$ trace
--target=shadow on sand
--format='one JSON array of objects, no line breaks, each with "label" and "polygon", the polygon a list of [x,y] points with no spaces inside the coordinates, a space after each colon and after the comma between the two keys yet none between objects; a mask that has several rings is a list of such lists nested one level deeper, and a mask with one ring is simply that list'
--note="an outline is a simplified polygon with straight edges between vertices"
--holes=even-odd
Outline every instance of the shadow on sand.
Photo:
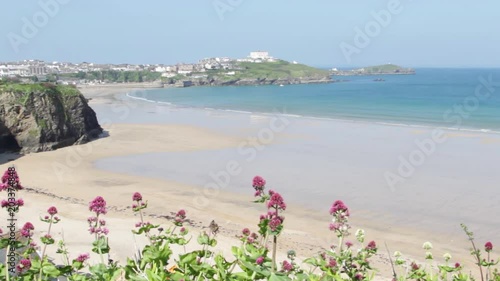
[{"label": "shadow on sand", "polygon": [[2,165],[15,160],[23,156],[22,154],[15,152],[4,152],[0,151],[0,165]]}]

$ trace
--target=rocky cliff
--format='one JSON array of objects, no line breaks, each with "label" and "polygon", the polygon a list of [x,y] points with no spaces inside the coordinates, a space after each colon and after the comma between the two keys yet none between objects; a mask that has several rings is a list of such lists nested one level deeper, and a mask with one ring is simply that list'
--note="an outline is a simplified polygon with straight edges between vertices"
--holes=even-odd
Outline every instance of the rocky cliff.
[{"label": "rocky cliff", "polygon": [[312,77],[310,78],[279,78],[275,79],[263,78],[247,78],[239,79],[241,78],[229,79],[217,79],[211,78],[195,79],[189,79],[178,81],[174,83],[167,83],[167,85],[173,85],[177,87],[204,86],[243,86],[266,85],[280,85],[303,84],[332,83],[337,81],[334,81],[329,77]]},{"label": "rocky cliff", "polygon": [[0,151],[13,150],[18,150],[23,153],[46,151],[87,142],[98,137],[102,130],[99,124],[95,113],[89,106],[83,95],[76,89],[69,86],[58,86],[50,84],[0,84]]}]

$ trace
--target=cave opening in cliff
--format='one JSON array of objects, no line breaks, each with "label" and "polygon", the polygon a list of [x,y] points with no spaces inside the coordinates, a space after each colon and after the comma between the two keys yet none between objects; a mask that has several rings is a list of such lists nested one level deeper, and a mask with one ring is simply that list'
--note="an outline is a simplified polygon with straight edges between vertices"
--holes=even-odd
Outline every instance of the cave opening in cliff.
[{"label": "cave opening in cliff", "polygon": [[1,137],[0,138],[0,152],[18,152],[22,149],[21,148],[18,143],[14,136],[10,135],[7,136]]}]

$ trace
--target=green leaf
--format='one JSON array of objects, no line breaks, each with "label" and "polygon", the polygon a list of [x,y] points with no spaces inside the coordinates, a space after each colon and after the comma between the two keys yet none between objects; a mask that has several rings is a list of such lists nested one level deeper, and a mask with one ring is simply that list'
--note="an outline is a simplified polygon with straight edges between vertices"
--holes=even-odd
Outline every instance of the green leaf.
[{"label": "green leaf", "polygon": [[197,240],[200,245],[207,245],[209,244],[209,240],[210,240],[208,235],[205,233],[202,234],[201,233]]},{"label": "green leaf", "polygon": [[215,239],[211,239],[209,240],[209,244],[211,247],[215,247],[217,244],[217,240]]},{"label": "green leaf", "polygon": [[110,248],[107,241],[106,237],[102,236],[93,242],[93,246],[94,246],[92,250],[93,252],[101,254],[105,254],[109,253]]},{"label": "green leaf", "polygon": [[54,278],[59,276],[60,275],[60,271],[56,268],[56,266],[47,261],[43,263],[42,270],[43,274],[47,276],[52,277]]},{"label": "green leaf", "polygon": [[288,276],[279,274],[280,273],[272,273],[268,280],[271,281],[286,281],[291,280]]}]

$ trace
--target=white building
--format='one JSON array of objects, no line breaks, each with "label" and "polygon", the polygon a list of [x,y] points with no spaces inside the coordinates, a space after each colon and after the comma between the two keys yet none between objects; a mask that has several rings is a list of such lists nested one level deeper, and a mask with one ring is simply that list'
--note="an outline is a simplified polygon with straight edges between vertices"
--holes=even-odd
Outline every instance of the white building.
[{"label": "white building", "polygon": [[30,75],[29,66],[25,65],[0,65],[0,76],[4,77],[15,76],[28,76]]},{"label": "white building", "polygon": [[249,56],[252,59],[259,59],[266,60],[272,58],[269,56],[269,52],[265,51],[254,51],[256,52],[251,52]]}]

